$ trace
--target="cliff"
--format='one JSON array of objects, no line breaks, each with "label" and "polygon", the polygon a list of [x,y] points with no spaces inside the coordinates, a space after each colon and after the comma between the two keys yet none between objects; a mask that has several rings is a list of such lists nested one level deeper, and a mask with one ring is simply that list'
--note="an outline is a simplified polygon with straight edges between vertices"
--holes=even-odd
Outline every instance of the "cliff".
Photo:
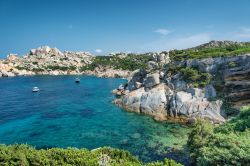
[{"label": "cliff", "polygon": [[[217,42],[214,41],[191,49],[183,50],[172,50],[163,57],[163,63],[157,62],[156,66],[162,66],[159,68],[155,67],[147,70],[138,70],[133,73],[127,84],[122,85],[113,92],[118,96],[113,102],[129,111],[151,115],[157,120],[171,120],[192,123],[199,119],[203,119],[212,123],[224,123],[227,116],[227,105],[239,107],[250,103],[250,71],[250,54],[244,53],[249,50],[249,43],[225,42]],[[220,50],[223,55],[217,54]]]}]

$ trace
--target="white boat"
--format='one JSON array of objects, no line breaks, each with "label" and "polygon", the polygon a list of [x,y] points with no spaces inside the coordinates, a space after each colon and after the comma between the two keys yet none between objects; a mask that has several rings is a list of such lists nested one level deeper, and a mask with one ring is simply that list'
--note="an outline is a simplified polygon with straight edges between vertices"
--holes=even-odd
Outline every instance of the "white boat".
[{"label": "white boat", "polygon": [[41,90],[37,87],[33,87],[32,92],[37,92]]},{"label": "white boat", "polygon": [[75,81],[76,83],[80,83],[80,78],[76,78]]}]

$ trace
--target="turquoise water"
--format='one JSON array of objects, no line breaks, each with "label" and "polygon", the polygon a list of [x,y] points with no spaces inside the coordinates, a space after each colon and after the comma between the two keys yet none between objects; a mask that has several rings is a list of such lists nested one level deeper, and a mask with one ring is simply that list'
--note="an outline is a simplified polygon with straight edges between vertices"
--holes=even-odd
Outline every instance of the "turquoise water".
[{"label": "turquoise water", "polygon": [[[114,98],[111,91],[125,81],[121,79],[111,79],[82,76],[80,85],[74,82],[75,76],[36,76],[32,77],[0,78],[0,143],[8,144],[19,143],[26,143],[34,146],[38,148],[63,147],[72,147],[93,149],[104,146],[109,146],[124,149],[129,151],[144,161],[160,160],[166,157],[175,159],[181,162],[185,162],[188,158],[180,157],[179,151],[186,142],[186,134],[188,130],[183,126],[177,124],[165,123],[157,123],[149,117],[126,112],[111,103]],[[37,86],[42,90],[36,94],[31,92],[33,86]]]}]

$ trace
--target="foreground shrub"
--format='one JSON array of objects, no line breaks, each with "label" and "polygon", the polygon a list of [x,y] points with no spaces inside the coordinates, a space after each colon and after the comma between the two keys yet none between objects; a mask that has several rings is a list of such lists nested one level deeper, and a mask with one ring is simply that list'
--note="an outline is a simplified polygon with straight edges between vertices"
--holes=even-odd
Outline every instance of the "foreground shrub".
[{"label": "foreground shrub", "polygon": [[190,148],[192,156],[195,160],[196,164],[204,166],[209,165],[241,165],[243,166],[250,165],[250,129],[249,131],[250,123],[250,107],[243,109],[241,113],[235,118],[231,120],[225,124],[218,127],[214,127],[210,124],[203,122],[198,122],[195,127],[193,131],[189,135],[188,145]]},{"label": "foreground shrub", "polygon": [[[13,165],[28,166],[30,165],[35,166],[52,165],[50,166],[66,165],[71,166],[69,165],[76,166],[115,166],[140,166],[144,164],[128,152],[123,150],[114,149],[106,147],[90,151],[86,149],[79,149],[71,148],[65,149],[57,148],[36,150],[36,149],[30,146],[26,145],[12,145],[8,146],[4,145],[0,145],[0,165],[7,165],[5,166]],[[162,162],[156,162],[145,164],[152,166],[181,166],[174,161],[166,159]]]}]

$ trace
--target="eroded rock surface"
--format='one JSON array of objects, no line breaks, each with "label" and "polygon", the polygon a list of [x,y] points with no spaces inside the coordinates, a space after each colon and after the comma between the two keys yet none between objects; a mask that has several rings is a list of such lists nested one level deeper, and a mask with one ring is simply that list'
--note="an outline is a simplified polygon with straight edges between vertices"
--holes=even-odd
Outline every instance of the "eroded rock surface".
[{"label": "eroded rock surface", "polygon": [[131,78],[131,79],[127,86],[135,81],[130,81],[132,80],[143,81],[143,86],[139,88],[129,88],[128,92],[124,93],[118,98],[113,102],[127,110],[135,112],[149,115],[153,116],[157,120],[166,120],[170,118],[181,118],[186,120],[187,122],[193,119],[195,120],[199,118],[204,119],[213,123],[223,123],[225,120],[221,114],[222,110],[221,111],[222,101],[218,100],[210,101],[208,99],[216,96],[216,92],[212,85],[210,85],[202,89],[198,88],[189,88],[184,91],[169,87],[167,83],[160,81],[160,73],[145,74],[143,79],[140,71],[138,70],[133,74],[135,78]]}]

